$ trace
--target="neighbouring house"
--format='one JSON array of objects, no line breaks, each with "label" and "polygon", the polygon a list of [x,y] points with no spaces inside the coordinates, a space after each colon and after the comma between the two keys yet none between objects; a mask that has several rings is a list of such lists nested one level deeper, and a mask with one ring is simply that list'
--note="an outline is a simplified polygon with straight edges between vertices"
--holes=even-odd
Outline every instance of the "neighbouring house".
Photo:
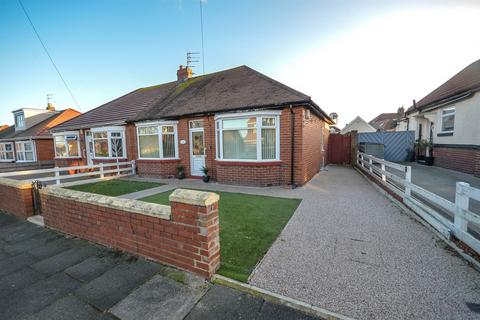
[{"label": "neighbouring house", "polygon": [[376,129],[371,125],[364,120],[359,116],[358,116],[349,123],[342,129],[340,131],[341,134],[346,134],[353,131],[357,131],[358,133],[369,132],[376,132]]},{"label": "neighbouring house", "polygon": [[382,113],[370,121],[369,124],[373,127],[378,131],[398,131],[397,128],[397,123],[398,123],[400,119],[404,118],[405,115],[404,108],[402,107],[398,109],[396,113]]},{"label": "neighbouring house", "polygon": [[[73,109],[67,109],[60,111],[55,111],[53,104],[49,103],[47,109],[23,108],[13,111],[14,119],[14,125],[8,127],[0,131],[0,171],[9,171],[21,169],[41,168],[46,167],[53,166],[55,157],[53,141],[53,137],[49,130],[53,127],[77,116],[81,113]],[[70,144],[78,142],[71,141]]]},{"label": "neighbouring house", "polygon": [[416,132],[416,141],[427,141],[433,148],[434,165],[480,176],[480,60],[477,60],[462,70],[429,94],[409,108],[406,112],[406,117],[403,121],[402,125]]},{"label": "neighbouring house", "polygon": [[[186,177],[202,177],[202,167],[209,167],[209,174],[213,180],[221,183],[266,186],[270,185],[303,184],[314,176],[326,162],[326,154],[329,126],[334,121],[308,96],[266,76],[246,66],[242,66],[193,78],[191,68],[179,66],[176,81],[138,89],[81,115],[54,128],[57,152],[56,165],[63,166],[109,162],[121,160],[136,160],[138,174],[174,177],[178,166],[183,166]],[[67,137],[76,137],[80,143],[80,150],[70,151],[70,146],[63,144]]]},{"label": "neighbouring house", "polygon": [[0,132],[8,128],[9,126],[5,124],[6,125],[0,125]]}]

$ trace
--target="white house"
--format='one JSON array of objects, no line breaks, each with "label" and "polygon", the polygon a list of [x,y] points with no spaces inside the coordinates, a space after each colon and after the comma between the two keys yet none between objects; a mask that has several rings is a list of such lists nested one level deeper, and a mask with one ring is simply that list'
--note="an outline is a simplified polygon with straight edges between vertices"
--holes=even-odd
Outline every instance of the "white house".
[{"label": "white house", "polygon": [[340,132],[341,134],[345,134],[352,131],[357,131],[358,133],[367,132],[376,132],[376,129],[371,125],[364,120],[359,116],[358,116],[354,119],[343,128]]},{"label": "white house", "polygon": [[480,176],[480,60],[477,60],[458,73],[446,82],[409,108],[406,112],[406,117],[396,126],[416,131],[416,140],[426,139],[433,143],[433,153],[435,165]]}]

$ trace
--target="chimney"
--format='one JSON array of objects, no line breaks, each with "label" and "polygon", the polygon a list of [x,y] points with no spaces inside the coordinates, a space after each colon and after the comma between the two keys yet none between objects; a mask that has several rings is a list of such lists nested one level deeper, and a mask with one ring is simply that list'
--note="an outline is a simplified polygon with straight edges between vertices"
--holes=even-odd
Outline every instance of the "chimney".
[{"label": "chimney", "polygon": [[398,107],[397,114],[399,119],[403,118],[405,115],[405,111],[403,106],[399,108]]},{"label": "chimney", "polygon": [[47,94],[47,105],[46,110],[51,111],[55,111],[55,107],[52,96],[54,95],[51,94]]},{"label": "chimney", "polygon": [[183,65],[180,65],[178,70],[177,71],[177,80],[178,82],[182,82],[187,80],[192,77],[192,75],[193,73],[191,68],[187,66],[188,67],[184,67]]}]

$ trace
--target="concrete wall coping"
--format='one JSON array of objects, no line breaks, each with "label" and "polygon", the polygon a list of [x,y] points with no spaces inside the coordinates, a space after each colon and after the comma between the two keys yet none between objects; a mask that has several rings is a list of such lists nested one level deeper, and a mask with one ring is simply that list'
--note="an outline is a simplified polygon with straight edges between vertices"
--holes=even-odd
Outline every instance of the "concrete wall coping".
[{"label": "concrete wall coping", "polygon": [[7,178],[0,178],[0,185],[3,185],[13,187],[20,189],[31,189],[32,187],[31,183],[29,182]]},{"label": "concrete wall coping", "polygon": [[171,210],[170,206],[128,199],[125,199],[108,196],[78,191],[66,189],[55,186],[49,186],[39,190],[42,195],[48,195],[56,197],[104,207],[109,208],[146,215],[159,218],[161,219],[170,220],[171,214]]},{"label": "concrete wall coping", "polygon": [[170,194],[169,199],[170,202],[174,202],[206,207],[214,203],[219,201],[220,198],[218,194],[210,192],[182,189],[177,189],[172,193]]}]

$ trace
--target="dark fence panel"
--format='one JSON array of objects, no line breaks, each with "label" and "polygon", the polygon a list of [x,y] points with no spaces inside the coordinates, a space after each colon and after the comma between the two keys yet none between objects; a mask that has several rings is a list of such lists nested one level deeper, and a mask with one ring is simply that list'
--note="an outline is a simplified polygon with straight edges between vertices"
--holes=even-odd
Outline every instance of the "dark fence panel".
[{"label": "dark fence panel", "polygon": [[398,132],[385,132],[363,133],[358,133],[358,142],[360,146],[360,149],[362,149],[362,144],[382,144],[384,147],[384,159],[388,161],[399,162],[406,161],[409,151],[414,149],[415,133],[414,131],[400,131]]}]

